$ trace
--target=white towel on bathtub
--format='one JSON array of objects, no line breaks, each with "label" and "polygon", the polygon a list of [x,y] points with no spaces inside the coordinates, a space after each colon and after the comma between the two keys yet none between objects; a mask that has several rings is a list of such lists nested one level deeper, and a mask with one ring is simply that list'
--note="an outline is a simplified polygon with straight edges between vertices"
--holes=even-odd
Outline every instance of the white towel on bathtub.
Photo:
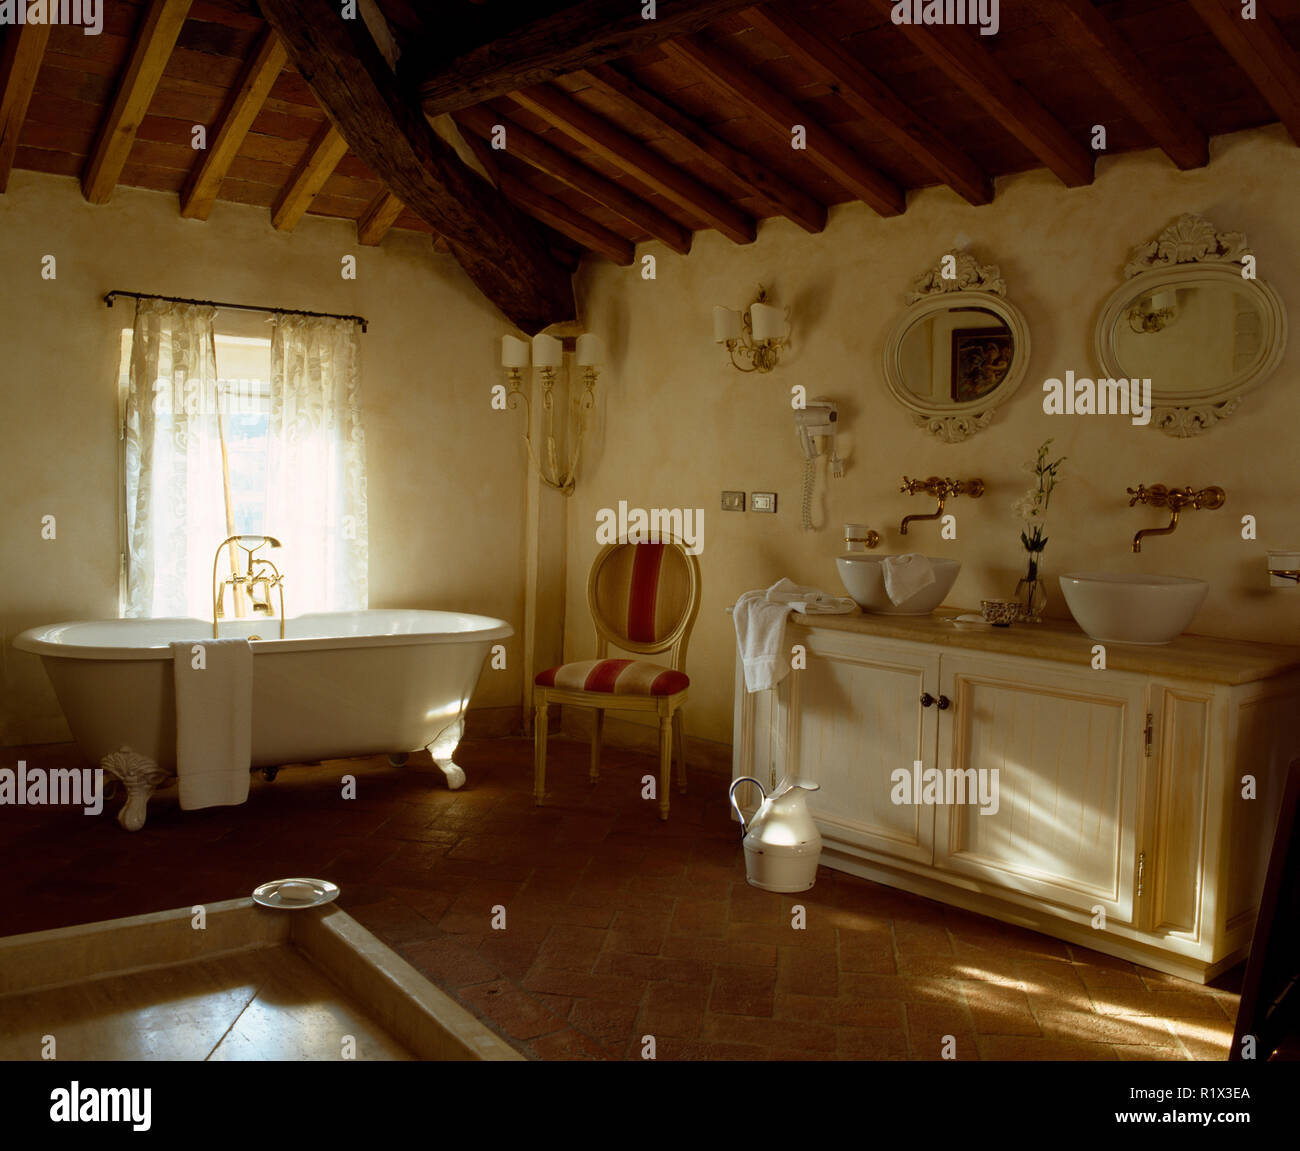
[{"label": "white towel on bathtub", "polygon": [[242,804],[248,798],[251,763],[253,654],[250,643],[244,639],[206,639],[172,643],[176,710],[177,753],[180,805],[183,810]]}]

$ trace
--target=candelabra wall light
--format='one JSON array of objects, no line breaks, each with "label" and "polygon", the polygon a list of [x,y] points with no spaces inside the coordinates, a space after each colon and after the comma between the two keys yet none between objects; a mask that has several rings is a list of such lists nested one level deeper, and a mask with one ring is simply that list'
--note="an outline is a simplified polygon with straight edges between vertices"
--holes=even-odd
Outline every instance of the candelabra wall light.
[{"label": "candelabra wall light", "polygon": [[789,346],[788,309],[781,309],[769,304],[766,290],[760,285],[758,297],[744,313],[720,306],[713,308],[715,342],[725,345],[735,367],[742,372],[770,372],[777,364],[784,349]]},{"label": "candelabra wall light", "polygon": [[1128,314],[1128,321],[1133,331],[1140,334],[1148,334],[1161,331],[1171,323],[1177,315],[1177,293],[1173,288],[1153,293],[1144,298],[1131,308]]},{"label": "candelabra wall light", "polygon": [[[582,370],[583,390],[571,404],[567,428],[568,458],[566,470],[560,471],[554,429],[554,394],[557,372],[564,365],[564,344],[559,338],[545,334],[536,335],[530,343],[509,335],[503,336],[502,361],[508,378],[507,403],[513,410],[522,399],[526,416],[526,424],[523,436],[531,462],[542,482],[566,495],[572,494],[585,431],[587,414],[594,406],[598,367],[604,357],[600,337],[586,333],[577,338],[574,351],[576,363]],[[523,386],[523,372],[530,367],[530,358],[532,367],[540,373],[546,438],[545,462],[539,461],[532,442],[531,383],[527,391]]]}]

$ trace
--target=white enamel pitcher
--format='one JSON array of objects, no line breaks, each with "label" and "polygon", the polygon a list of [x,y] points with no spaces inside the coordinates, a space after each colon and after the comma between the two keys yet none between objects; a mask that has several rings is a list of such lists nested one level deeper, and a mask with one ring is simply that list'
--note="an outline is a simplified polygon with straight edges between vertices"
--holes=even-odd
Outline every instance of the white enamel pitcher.
[{"label": "white enamel pitcher", "polygon": [[[760,781],[750,777],[741,777],[732,782],[729,799],[741,822],[748,880],[751,885],[772,892],[790,893],[803,891],[813,887],[822,848],[821,836],[808,808],[805,792],[819,790],[819,783],[783,778],[769,796]],[[763,797],[761,805],[748,824],[734,794],[743,782],[755,785]]]}]

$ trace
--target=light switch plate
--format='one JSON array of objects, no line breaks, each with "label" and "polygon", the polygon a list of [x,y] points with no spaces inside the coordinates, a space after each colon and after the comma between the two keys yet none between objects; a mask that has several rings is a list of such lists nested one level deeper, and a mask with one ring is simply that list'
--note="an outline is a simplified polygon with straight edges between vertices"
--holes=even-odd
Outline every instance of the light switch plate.
[{"label": "light switch plate", "polygon": [[777,497],[775,492],[752,492],[750,498],[750,507],[753,512],[775,513],[777,506]]},{"label": "light switch plate", "polygon": [[744,512],[745,508],[745,493],[742,491],[727,491],[723,490],[721,500],[721,507],[723,511],[733,511]]}]

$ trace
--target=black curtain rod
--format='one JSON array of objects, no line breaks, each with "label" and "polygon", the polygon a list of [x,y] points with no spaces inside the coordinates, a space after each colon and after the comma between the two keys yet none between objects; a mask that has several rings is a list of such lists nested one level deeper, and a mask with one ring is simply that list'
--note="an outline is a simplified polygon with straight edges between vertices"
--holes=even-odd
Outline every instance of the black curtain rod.
[{"label": "black curtain rod", "polygon": [[104,301],[109,308],[113,307],[115,297],[119,296],[137,299],[157,299],[186,304],[273,314],[298,315],[319,318],[333,318],[356,321],[360,324],[363,333],[368,332],[368,321],[363,317],[356,315],[347,315],[274,307],[265,307],[158,295],[119,290],[114,290],[105,295]]}]

